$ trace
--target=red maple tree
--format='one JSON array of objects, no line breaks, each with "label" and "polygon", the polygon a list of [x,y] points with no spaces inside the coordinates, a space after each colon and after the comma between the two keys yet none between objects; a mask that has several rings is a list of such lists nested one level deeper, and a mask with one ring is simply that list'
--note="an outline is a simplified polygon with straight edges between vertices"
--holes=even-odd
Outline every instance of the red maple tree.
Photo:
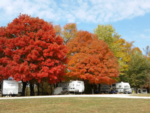
[{"label": "red maple tree", "polygon": [[114,56],[114,55],[110,50],[108,46],[104,41],[100,40],[98,40],[96,36],[86,31],[79,31],[76,38],[74,38],[67,43],[69,59],[70,59],[68,63],[68,68],[69,72],[66,74],[70,77],[74,77],[77,79],[85,80],[89,81],[90,84],[111,84],[115,82],[114,78],[119,76],[118,65],[117,60]]},{"label": "red maple tree", "polygon": [[19,17],[14,19],[13,22],[9,23],[7,27],[1,27],[0,30],[0,78],[1,80],[5,78],[7,78],[11,76],[14,80],[21,81],[19,80],[25,81],[29,81],[33,79],[40,81],[45,78],[47,79],[49,83],[53,84],[58,82],[63,79],[63,78],[65,67],[64,63],[66,63],[67,59],[66,55],[67,51],[67,47],[63,44],[63,40],[60,36],[56,36],[55,31],[52,24],[50,24],[47,22],[43,20],[38,18],[34,18],[25,14],[20,14]]},{"label": "red maple tree", "polygon": [[7,65],[10,60],[10,58],[6,57],[5,56],[5,51],[4,51],[6,48],[6,46],[5,46],[7,42],[6,34],[7,36],[6,32],[6,28],[4,27],[0,27],[0,81],[4,79],[6,79],[10,76],[9,71],[10,73],[9,65],[7,68]]}]

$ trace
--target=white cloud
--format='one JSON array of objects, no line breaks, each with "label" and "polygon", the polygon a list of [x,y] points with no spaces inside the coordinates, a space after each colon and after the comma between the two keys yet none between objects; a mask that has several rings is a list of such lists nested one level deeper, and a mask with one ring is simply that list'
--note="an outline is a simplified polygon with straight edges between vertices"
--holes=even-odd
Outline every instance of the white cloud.
[{"label": "white cloud", "polygon": [[66,16],[69,23],[71,23],[75,22],[75,19],[73,15],[69,14],[66,15]]},{"label": "white cloud", "polygon": [[150,32],[150,29],[145,29],[144,32]]},{"label": "white cloud", "polygon": [[72,0],[1,0],[0,7],[0,15],[4,18],[0,18],[0,22],[7,20],[11,21],[21,13],[25,13],[34,16],[39,16],[39,17],[49,21],[58,21],[77,22],[89,22],[96,23],[109,22],[116,21],[124,19],[129,19],[134,18],[134,17],[143,15],[150,12],[150,0],[87,0],[76,0],[78,1]]},{"label": "white cloud", "polygon": [[150,39],[150,36],[144,34],[140,34],[139,36],[144,39]]}]

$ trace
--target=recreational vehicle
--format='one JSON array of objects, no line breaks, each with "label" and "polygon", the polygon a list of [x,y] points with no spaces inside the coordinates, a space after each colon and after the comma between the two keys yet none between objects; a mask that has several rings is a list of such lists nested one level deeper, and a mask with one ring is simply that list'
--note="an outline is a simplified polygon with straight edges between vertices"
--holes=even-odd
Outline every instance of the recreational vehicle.
[{"label": "recreational vehicle", "polygon": [[115,90],[119,93],[131,94],[132,92],[132,90],[129,83],[125,82],[119,82],[121,83],[116,83],[111,85],[111,88]]},{"label": "recreational vehicle", "polygon": [[60,93],[64,91],[65,93],[65,91],[68,92],[81,93],[83,93],[85,88],[84,86],[84,82],[82,81],[75,80],[77,81],[73,81],[67,82],[59,83],[57,88],[55,88],[53,93],[54,95],[58,94],[62,94]]}]

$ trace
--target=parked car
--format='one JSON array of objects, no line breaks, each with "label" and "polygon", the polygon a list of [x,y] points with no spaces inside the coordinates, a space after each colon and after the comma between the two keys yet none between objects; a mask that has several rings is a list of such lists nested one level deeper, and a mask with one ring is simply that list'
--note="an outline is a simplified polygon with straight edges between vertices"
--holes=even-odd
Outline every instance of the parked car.
[{"label": "parked car", "polygon": [[124,94],[132,94],[132,89],[130,88],[126,89],[124,89]]},{"label": "parked car", "polygon": [[118,92],[113,90],[112,90],[108,93],[112,94],[116,94]]}]

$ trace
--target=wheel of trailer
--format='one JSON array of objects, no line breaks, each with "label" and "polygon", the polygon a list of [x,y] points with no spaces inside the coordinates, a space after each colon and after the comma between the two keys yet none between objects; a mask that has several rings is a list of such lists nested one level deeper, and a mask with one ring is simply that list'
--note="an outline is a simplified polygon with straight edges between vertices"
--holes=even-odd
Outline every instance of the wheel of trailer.
[{"label": "wheel of trailer", "polygon": [[124,92],[124,94],[129,94],[126,92]]}]

